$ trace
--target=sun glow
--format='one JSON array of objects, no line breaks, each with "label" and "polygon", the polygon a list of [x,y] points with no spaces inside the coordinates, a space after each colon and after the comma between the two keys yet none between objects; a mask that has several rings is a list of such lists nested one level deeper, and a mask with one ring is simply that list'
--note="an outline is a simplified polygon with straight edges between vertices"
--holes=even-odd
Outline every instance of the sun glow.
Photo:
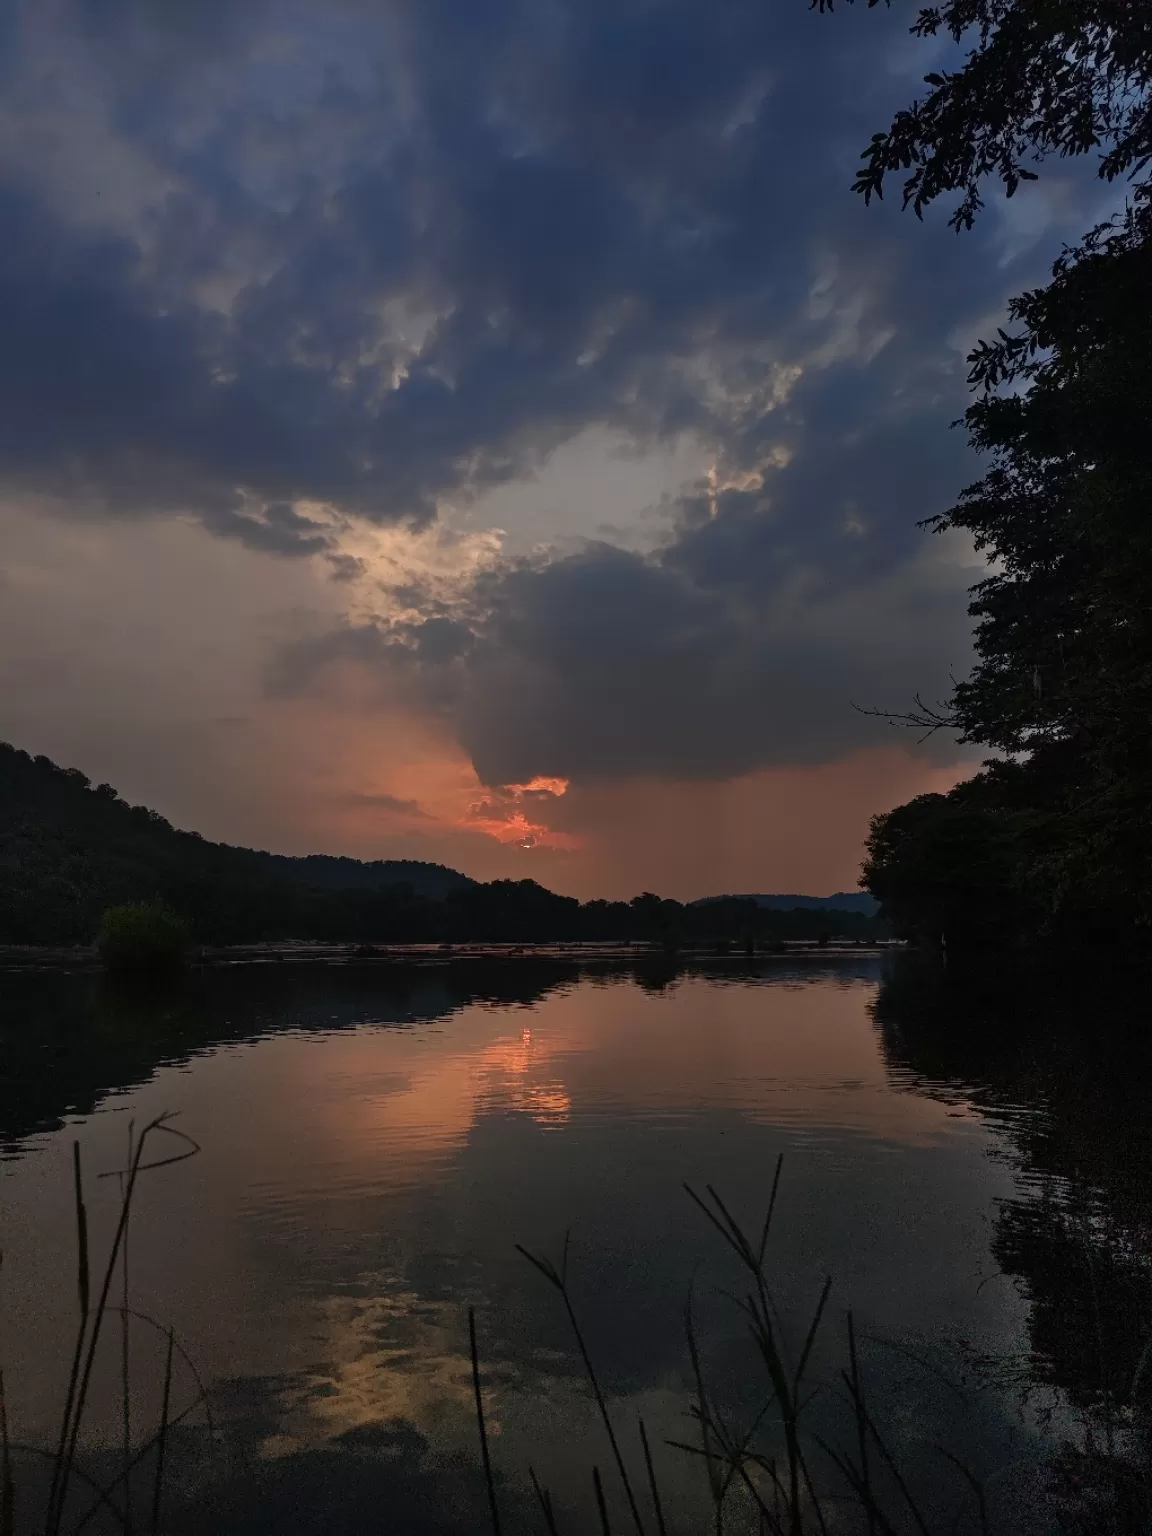
[{"label": "sun glow", "polygon": [[571,834],[553,829],[543,818],[568,791],[569,781],[560,777],[538,776],[524,783],[486,787],[482,796],[471,803],[460,825],[475,830],[480,830],[504,844],[516,844],[526,850],[541,847],[574,850],[582,846],[581,840]]},{"label": "sun glow", "polygon": [[511,784],[505,787],[519,794],[534,793],[545,793],[556,797],[560,797],[566,794],[569,787],[570,780],[557,777],[538,776],[523,784]]}]

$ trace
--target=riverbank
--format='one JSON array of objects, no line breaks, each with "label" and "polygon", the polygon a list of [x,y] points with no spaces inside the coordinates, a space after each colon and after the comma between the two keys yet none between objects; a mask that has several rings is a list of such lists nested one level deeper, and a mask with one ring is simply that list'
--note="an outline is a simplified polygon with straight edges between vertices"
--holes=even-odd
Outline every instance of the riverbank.
[{"label": "riverbank", "polygon": [[[656,944],[637,942],[506,944],[338,944],[303,941],[281,941],[244,945],[195,947],[189,962],[193,966],[257,965],[310,963],[333,965],[368,962],[426,966],[489,960],[503,962],[520,960],[619,961],[666,957],[681,961],[738,962],[808,954],[822,956],[899,951],[907,946],[896,940],[832,940],[824,944],[816,940],[783,940],[771,946],[758,945],[751,951],[737,944],[694,945],[670,951]],[[99,970],[103,967],[94,946],[56,946],[0,945],[0,970]]]}]

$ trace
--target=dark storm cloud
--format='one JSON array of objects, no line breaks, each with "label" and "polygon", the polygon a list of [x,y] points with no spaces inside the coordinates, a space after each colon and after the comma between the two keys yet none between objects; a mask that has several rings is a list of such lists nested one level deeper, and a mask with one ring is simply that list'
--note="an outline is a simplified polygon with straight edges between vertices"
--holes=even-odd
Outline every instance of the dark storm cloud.
[{"label": "dark storm cloud", "polygon": [[[759,587],[746,565],[719,575],[686,569],[685,546],[679,540],[652,556],[599,544],[561,560],[520,561],[481,580],[469,595],[469,617],[390,626],[355,625],[297,643],[281,652],[268,680],[274,691],[295,691],[319,680],[334,660],[354,661],[376,669],[448,720],[486,783],[502,786],[549,774],[584,782],[637,774],[690,778],[725,778],[770,765],[829,762],[861,746],[892,740],[892,727],[852,708],[905,701],[915,691],[947,693],[950,669],[963,673],[970,653],[962,567],[929,558],[851,582],[828,580],[816,562],[776,574],[761,567]],[[953,744],[933,740],[921,750],[955,757]]]},{"label": "dark storm cloud", "polygon": [[[868,737],[846,701],[934,686],[966,658],[960,574],[926,555],[914,521],[942,508],[974,469],[947,423],[964,407],[963,360],[951,341],[1043,267],[1028,253],[1004,263],[996,218],[965,241],[882,208],[865,211],[846,189],[859,148],[918,82],[900,69],[904,20],[862,9],[823,19],[803,4],[749,0],[412,0],[283,6],[26,4],[3,85],[9,126],[54,121],[6,164],[0,268],[0,482],[82,514],[194,513],[215,533],[283,554],[328,552],[337,577],[358,574],[340,543],[343,518],[428,521],[440,497],[475,493],[530,471],[558,443],[597,424],[650,444],[690,430],[716,454],[718,485],[685,496],[667,544],[647,557],[604,546],[487,571],[453,609],[413,593],[404,627],[347,629],[279,657],[274,682],[290,688],[340,654],[395,668],[419,699],[449,716],[486,779],[646,771],[724,774],[767,762],[821,760]],[[102,176],[116,189],[114,216],[96,206]]]},{"label": "dark storm cloud", "polygon": [[[10,484],[122,510],[180,507],[264,547],[313,547],[315,532],[246,524],[241,503],[311,498],[377,517],[427,516],[437,493],[498,483],[589,422],[611,422],[644,435],[691,426],[722,434],[731,423],[684,368],[702,359],[724,375],[727,351],[751,340],[778,343],[810,281],[814,180],[834,176],[824,97],[883,58],[884,29],[822,25],[801,8],[774,27],[760,4],[526,8],[490,3],[317,9],[309,26],[271,6],[255,8],[241,30],[211,6],[193,23],[182,5],[78,7],[56,36],[34,6],[25,10],[29,76],[41,54],[64,49],[107,115],[111,145],[131,147],[158,178],[138,217],[109,232],[44,199],[40,156],[9,157],[0,320],[6,338],[0,466]],[[380,312],[392,300],[425,312],[429,329],[413,360]],[[72,143],[67,98],[58,101],[56,162],[70,154],[97,180],[105,168]],[[19,56],[9,74],[17,130],[26,109]],[[205,305],[204,286],[233,278],[230,308]]]}]

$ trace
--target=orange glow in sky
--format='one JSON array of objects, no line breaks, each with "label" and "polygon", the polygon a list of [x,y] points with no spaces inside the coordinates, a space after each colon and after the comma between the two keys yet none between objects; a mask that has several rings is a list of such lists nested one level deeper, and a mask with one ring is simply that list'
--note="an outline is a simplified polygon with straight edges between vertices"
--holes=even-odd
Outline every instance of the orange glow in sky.
[{"label": "orange glow in sky", "polygon": [[538,776],[523,784],[512,784],[505,787],[517,793],[546,793],[557,797],[561,797],[566,794],[569,787],[569,780],[557,777]]},{"label": "orange glow in sky", "polygon": [[572,834],[552,829],[540,815],[568,792],[569,781],[560,777],[537,776],[525,783],[489,787],[482,796],[471,803],[458,825],[473,830],[479,830],[505,844],[515,844],[526,850],[541,847],[572,851],[582,848],[582,840]]}]

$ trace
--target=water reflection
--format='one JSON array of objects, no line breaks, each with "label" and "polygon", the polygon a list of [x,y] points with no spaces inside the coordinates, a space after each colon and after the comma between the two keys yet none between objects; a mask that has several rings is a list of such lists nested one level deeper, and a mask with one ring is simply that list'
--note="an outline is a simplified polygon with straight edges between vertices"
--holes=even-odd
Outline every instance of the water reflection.
[{"label": "water reflection", "polygon": [[944,1102],[962,1096],[999,1132],[996,1154],[1017,1174],[1017,1191],[998,1202],[992,1250],[1000,1274],[1017,1279],[1029,1304],[1027,1379],[1053,1384],[1083,1407],[1126,1402],[1152,1318],[1152,1128],[1147,1097],[1152,1075],[1152,1052],[1142,978],[1125,969],[1060,972],[1013,967],[945,970],[928,962],[907,961],[885,978],[874,1005],[886,1057],[908,1088]]},{"label": "water reflection", "polygon": [[6,1067],[0,1078],[0,1148],[15,1151],[30,1133],[56,1128],[67,1114],[88,1114],[107,1094],[145,1081],[162,1064],[178,1062],[222,1044],[256,1039],[268,1032],[334,1030],[365,1024],[412,1025],[446,1018],[469,1006],[530,1006],[550,991],[573,983],[580,972],[572,965],[526,962],[516,965],[460,964],[422,967],[288,966],[270,964],[193,972],[181,979],[91,974],[9,972],[0,991],[0,1046]]},{"label": "water reflection", "polygon": [[[587,1470],[605,1451],[561,1314],[513,1245],[558,1253],[571,1228],[575,1288],[614,1402],[630,1426],[642,1411],[657,1439],[683,1437],[690,1384],[683,1340],[684,1297],[697,1295],[706,1367],[728,1409],[744,1411],[759,1395],[740,1321],[717,1293],[735,1279],[679,1184],[714,1182],[743,1216],[762,1211],[777,1153],[787,1154],[773,1264],[784,1312],[804,1320],[826,1272],[836,1279],[820,1370],[834,1381],[848,1303],[856,1310],[876,1407],[915,1454],[920,1488],[952,1507],[939,1460],[915,1450],[938,1440],[1018,1487],[1043,1450],[1042,1426],[1004,1390],[1006,1367],[1090,1410],[1119,1405],[1142,1339],[1149,1133],[1138,1106],[1147,1047],[1125,1024],[1124,989],[1108,985],[1116,1022],[1104,1022],[1096,978],[1094,1059],[1082,1061],[1082,1004],[1064,984],[1058,1008],[1027,979],[949,974],[912,962],[814,961],[702,973],[584,970],[560,963],[398,968],[260,967],[206,972],[175,990],[112,987],[95,977],[8,977],[0,1026],[8,1067],[0,1095],[7,1315],[6,1375],[24,1438],[50,1438],[71,1310],[68,1158],[76,1134],[92,1167],[119,1164],[128,1120],[178,1108],[205,1152],[147,1184],[132,1232],[132,1285],[141,1306],[175,1325],[210,1381],[234,1472],[219,1467],[220,1444],[189,1423],[181,1430],[170,1529],[248,1532],[362,1529],[387,1490],[399,1530],[479,1529],[465,1308],[478,1308],[497,1457],[513,1514],[533,1458],[561,1501],[587,1510]],[[118,1406],[111,1363],[92,1413],[92,1455],[115,1436]],[[700,1512],[685,1457],[659,1452],[687,1530]],[[113,1202],[107,1184],[92,1199],[96,1242],[106,1235]],[[1034,1499],[1029,1517],[1005,1516],[1004,1530],[1049,1529]],[[968,1359],[983,1369],[962,1391],[950,1379]],[[829,1397],[821,1423],[839,1433],[841,1410]]]}]

